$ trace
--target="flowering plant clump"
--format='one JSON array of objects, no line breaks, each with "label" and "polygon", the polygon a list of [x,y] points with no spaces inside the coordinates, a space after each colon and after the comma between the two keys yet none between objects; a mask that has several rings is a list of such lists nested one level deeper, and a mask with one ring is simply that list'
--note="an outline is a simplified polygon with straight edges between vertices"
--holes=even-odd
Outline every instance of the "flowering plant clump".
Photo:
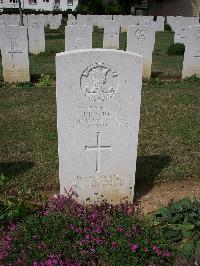
[{"label": "flowering plant clump", "polygon": [[96,265],[100,264],[117,265],[157,265],[170,263],[174,257],[174,251],[169,247],[161,233],[157,232],[154,227],[142,218],[138,205],[121,204],[116,206],[109,204],[105,202],[100,205],[95,204],[86,206],[78,203],[75,192],[71,191],[67,197],[61,196],[56,196],[50,199],[41,211],[36,215],[29,216],[26,221],[16,226],[12,225],[3,237],[0,246],[0,265],[32,265],[36,266],[65,265]]}]

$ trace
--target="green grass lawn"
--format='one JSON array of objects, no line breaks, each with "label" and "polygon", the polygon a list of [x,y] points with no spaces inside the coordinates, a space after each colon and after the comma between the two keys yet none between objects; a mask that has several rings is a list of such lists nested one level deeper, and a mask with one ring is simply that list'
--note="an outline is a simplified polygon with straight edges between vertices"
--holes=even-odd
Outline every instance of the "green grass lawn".
[{"label": "green grass lawn", "polygon": [[[6,87],[0,89],[1,123],[1,161],[0,165],[1,173],[0,192],[1,198],[7,198],[12,195],[21,195],[24,199],[35,200],[39,200],[45,195],[53,194],[59,192],[57,144],[56,117],[55,87],[41,88],[22,88]],[[159,182],[173,180],[179,180],[200,177],[199,154],[199,141],[200,125],[199,117],[200,95],[200,86],[195,86],[184,82],[178,81],[167,83],[157,84],[147,83],[143,85],[141,115],[138,153],[137,174],[137,179],[145,185],[153,186],[154,182]]]},{"label": "green grass lawn", "polygon": [[170,46],[174,43],[174,33],[169,31],[164,31],[166,32],[156,32],[156,40],[153,54],[152,73],[152,77],[174,78],[181,78],[182,67],[183,61],[183,56],[175,55],[168,55],[167,51]]},{"label": "green grass lawn", "polygon": [[[156,38],[155,49],[153,54],[152,75],[153,77],[168,78],[180,78],[182,68],[183,56],[170,56],[166,53],[170,45],[173,44],[173,39],[174,33],[172,32],[166,31],[164,32],[156,32]],[[64,28],[63,27],[56,31],[47,29],[45,34],[46,38],[46,53],[40,54],[36,56],[30,55],[30,71],[32,80],[38,79],[41,74],[48,74],[55,78],[55,54],[64,51],[64,38],[65,40]],[[94,28],[93,35],[93,48],[103,48],[103,29]],[[126,50],[127,38],[127,33],[120,33],[120,50]],[[1,57],[0,60],[0,80],[3,80],[2,72]]]}]

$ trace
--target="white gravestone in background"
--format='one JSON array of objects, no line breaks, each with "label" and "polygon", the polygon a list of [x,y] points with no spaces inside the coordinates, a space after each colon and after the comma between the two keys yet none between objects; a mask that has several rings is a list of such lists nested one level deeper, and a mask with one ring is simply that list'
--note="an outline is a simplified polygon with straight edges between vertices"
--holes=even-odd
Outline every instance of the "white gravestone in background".
[{"label": "white gravestone in background", "polygon": [[107,20],[112,20],[112,15],[97,15],[97,20],[96,18],[95,26],[97,23],[98,27],[99,28],[104,28],[104,22]]},{"label": "white gravestone in background", "polygon": [[28,46],[27,33],[27,29],[26,27],[14,26],[5,26],[7,27],[2,27],[2,57],[3,73],[4,81],[9,82],[23,82],[28,81],[30,80],[29,69]]},{"label": "white gravestone in background", "polygon": [[76,17],[71,14],[68,14],[68,21],[71,20],[76,20]]},{"label": "white gravestone in background", "polygon": [[184,23],[180,22],[177,21],[174,25],[175,25],[174,43],[180,43],[184,44],[186,40],[187,36],[187,27],[189,26]]},{"label": "white gravestone in background", "polygon": [[57,15],[53,15],[50,20],[50,29],[58,29],[60,25],[59,24],[58,18],[59,19]]},{"label": "white gravestone in background", "polygon": [[29,52],[33,54],[38,54],[42,52],[45,52],[45,38],[44,25],[43,21],[40,20],[42,19],[35,17],[30,17],[28,21],[28,28],[29,46]]},{"label": "white gravestone in background", "polygon": [[115,21],[105,21],[104,26],[104,31],[103,44],[103,48],[106,49],[119,49],[119,27],[116,23]]},{"label": "white gravestone in background", "polygon": [[142,80],[142,56],[118,50],[90,49],[67,52],[56,55],[56,79],[58,142],[60,190],[61,194],[65,193],[65,190],[74,189],[79,195],[80,201],[88,203],[106,200],[112,203],[118,203],[123,200],[133,202],[136,164],[139,124]]},{"label": "white gravestone in background", "polygon": [[88,49],[92,48],[92,27],[90,26],[81,25],[77,25],[75,26],[66,26],[65,29],[65,51],[71,50],[84,49]]},{"label": "white gravestone in background", "polygon": [[127,51],[138,53],[142,55],[143,57],[144,62],[143,69],[143,77],[149,78],[151,75],[152,56],[153,48],[154,50],[155,36],[155,29],[152,27],[146,26],[140,27],[142,26],[130,26],[128,27],[127,40]]},{"label": "white gravestone in background", "polygon": [[77,20],[68,20],[67,22],[67,26],[72,26],[81,25],[81,22]]},{"label": "white gravestone in background", "polygon": [[174,39],[174,43],[181,43],[185,44],[188,36],[188,26],[200,25],[199,24],[198,18],[183,17],[175,22],[174,26],[175,30]]},{"label": "white gravestone in background", "polygon": [[161,16],[157,16],[156,25],[156,31],[164,31],[164,29],[165,17]]},{"label": "white gravestone in background", "polygon": [[192,26],[188,27],[188,32],[187,30],[188,37],[185,43],[185,51],[183,64],[182,77],[183,78],[191,76],[195,74],[199,76],[200,76],[200,25],[196,25],[198,26]]}]

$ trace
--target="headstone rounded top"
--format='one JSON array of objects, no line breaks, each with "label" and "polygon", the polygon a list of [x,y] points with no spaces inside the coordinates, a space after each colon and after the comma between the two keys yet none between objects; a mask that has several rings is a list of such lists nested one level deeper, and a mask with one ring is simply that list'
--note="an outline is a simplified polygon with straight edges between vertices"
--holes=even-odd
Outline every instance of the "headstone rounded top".
[{"label": "headstone rounded top", "polygon": [[105,54],[106,52],[108,53],[112,53],[128,55],[134,55],[134,56],[139,58],[143,58],[144,57],[140,54],[133,52],[120,50],[112,49],[105,49],[97,48],[93,48],[91,49],[85,49],[73,50],[62,52],[56,54],[56,57],[63,57],[64,55],[75,54],[84,53],[88,53],[92,54],[92,53],[96,54],[97,52]]}]

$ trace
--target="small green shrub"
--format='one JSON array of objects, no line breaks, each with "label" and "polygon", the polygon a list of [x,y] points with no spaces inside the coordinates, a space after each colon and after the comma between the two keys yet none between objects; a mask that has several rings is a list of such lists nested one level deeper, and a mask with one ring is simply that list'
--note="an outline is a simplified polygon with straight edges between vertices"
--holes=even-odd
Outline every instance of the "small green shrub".
[{"label": "small green shrub", "polygon": [[0,225],[2,226],[7,222],[15,222],[27,216],[28,212],[29,212],[28,209],[25,204],[21,200],[17,199],[10,199],[4,203],[1,203],[0,201]]},{"label": "small green shrub", "polygon": [[172,31],[172,29],[170,25],[166,23],[165,22],[164,29],[166,31]]},{"label": "small green shrub", "polygon": [[0,186],[2,186],[7,182],[8,178],[2,174],[0,176]]},{"label": "small green shrub", "polygon": [[18,82],[14,85],[17,87],[19,87],[30,88],[34,86],[32,82],[28,81],[30,82]]},{"label": "small green shrub", "polygon": [[161,208],[154,216],[157,225],[162,231],[168,241],[175,243],[179,243],[181,248],[181,253],[185,258],[189,260],[193,259],[196,255],[194,254],[199,254],[196,260],[200,260],[200,202],[186,198],[184,198],[178,202],[171,203],[167,208]]},{"label": "small green shrub", "polygon": [[200,84],[200,76],[198,76],[195,74],[195,75],[190,76],[192,77],[186,77],[184,80],[184,82],[186,82],[192,85],[196,85],[199,86]]},{"label": "small green shrub", "polygon": [[49,75],[43,74],[41,74],[41,76],[39,80],[37,85],[40,87],[43,86],[50,86],[52,83],[52,81]]},{"label": "small green shrub", "polygon": [[176,44],[172,44],[168,49],[168,54],[171,55],[184,55],[185,49],[185,45],[181,43],[174,43]]}]

